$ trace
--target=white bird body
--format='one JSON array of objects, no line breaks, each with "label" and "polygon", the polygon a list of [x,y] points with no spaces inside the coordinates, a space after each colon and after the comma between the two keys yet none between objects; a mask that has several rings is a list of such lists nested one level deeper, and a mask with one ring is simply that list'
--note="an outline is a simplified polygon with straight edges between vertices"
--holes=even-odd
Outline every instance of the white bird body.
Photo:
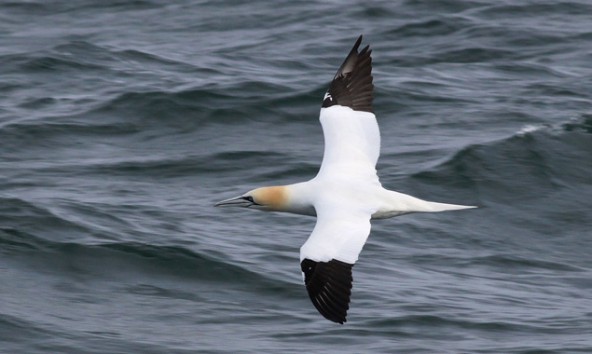
[{"label": "white bird body", "polygon": [[435,212],[466,209],[475,207],[426,201],[415,197],[383,188],[380,182],[375,169],[380,152],[380,137],[379,128],[371,105],[372,99],[371,52],[368,46],[358,53],[361,36],[338,71],[324,99],[320,114],[320,121],[323,129],[325,144],[323,160],[317,176],[308,181],[285,186],[263,187],[248,192],[241,196],[218,202],[216,206],[242,206],[268,211],[280,211],[317,217],[317,222],[311,234],[300,250],[301,267],[309,295],[317,310],[329,320],[340,323],[345,322],[351,293],[352,269],[370,233],[370,219],[383,219],[415,212]]}]

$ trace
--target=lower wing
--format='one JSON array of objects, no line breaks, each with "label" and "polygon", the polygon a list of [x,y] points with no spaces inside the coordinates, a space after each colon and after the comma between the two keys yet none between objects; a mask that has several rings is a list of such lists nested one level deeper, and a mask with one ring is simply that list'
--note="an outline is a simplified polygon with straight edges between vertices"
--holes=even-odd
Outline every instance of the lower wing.
[{"label": "lower wing", "polygon": [[317,223],[312,233],[301,249],[300,253],[301,267],[306,287],[310,298],[317,310],[328,320],[343,324],[346,320],[347,311],[349,306],[353,277],[352,278],[352,268],[368,237],[371,227],[370,223],[371,213],[362,211],[347,210],[336,204],[329,208],[317,208]]}]

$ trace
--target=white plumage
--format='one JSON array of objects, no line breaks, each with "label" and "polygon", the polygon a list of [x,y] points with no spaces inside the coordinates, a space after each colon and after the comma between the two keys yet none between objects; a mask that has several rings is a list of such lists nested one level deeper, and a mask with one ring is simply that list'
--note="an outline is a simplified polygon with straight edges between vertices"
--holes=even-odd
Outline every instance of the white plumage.
[{"label": "white plumage", "polygon": [[[322,164],[320,168],[319,175],[326,173],[355,172],[365,173],[376,175],[375,167],[380,153],[380,137],[379,128],[374,113],[361,111],[355,111],[348,107],[336,105],[326,108],[321,108],[320,119],[324,134],[325,146]],[[347,170],[348,166],[355,171],[339,171],[342,167]]]}]

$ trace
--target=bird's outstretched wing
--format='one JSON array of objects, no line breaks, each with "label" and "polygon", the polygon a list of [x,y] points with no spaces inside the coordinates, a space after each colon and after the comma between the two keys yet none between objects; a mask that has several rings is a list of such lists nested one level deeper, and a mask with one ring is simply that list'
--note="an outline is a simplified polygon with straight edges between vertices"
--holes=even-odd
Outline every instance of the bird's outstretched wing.
[{"label": "bird's outstretched wing", "polygon": [[324,155],[320,173],[327,173],[341,165],[355,163],[359,164],[358,169],[365,168],[373,172],[380,153],[380,135],[378,125],[372,108],[373,92],[372,64],[371,51],[368,46],[357,52],[362,40],[361,35],[337,72],[323,100],[320,116],[320,120],[323,128],[325,143]]},{"label": "bird's outstretched wing", "polygon": [[317,207],[317,223],[312,233],[300,250],[301,267],[306,287],[310,298],[317,310],[327,319],[342,324],[346,321],[346,317],[349,306],[352,284],[352,268],[367,239],[371,227],[370,223],[371,213],[354,208],[348,208],[339,203],[325,203],[321,208]]},{"label": "bird's outstretched wing", "polygon": [[360,36],[336,74],[324,98],[320,114],[320,119],[323,129],[325,144],[323,160],[317,179],[326,181],[323,185],[328,188],[341,185],[334,193],[326,193],[326,198],[316,200],[314,204],[317,217],[317,223],[311,235],[301,248],[300,255],[301,267],[309,296],[317,310],[327,319],[339,323],[345,323],[350,300],[352,281],[352,267],[357,260],[370,232],[370,220],[373,211],[364,203],[347,197],[348,190],[353,186],[358,190],[369,184],[379,183],[375,168],[380,148],[380,138],[379,129],[372,108],[373,85],[371,72],[372,68],[371,51],[368,46],[357,52],[362,40]]}]

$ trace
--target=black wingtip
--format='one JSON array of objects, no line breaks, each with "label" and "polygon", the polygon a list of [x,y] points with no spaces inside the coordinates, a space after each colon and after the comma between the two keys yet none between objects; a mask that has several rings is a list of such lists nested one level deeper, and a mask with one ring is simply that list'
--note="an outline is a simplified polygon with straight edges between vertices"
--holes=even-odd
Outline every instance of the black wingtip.
[{"label": "black wingtip", "polygon": [[331,321],[341,324],[348,322],[346,318],[350,300],[353,277],[352,276],[352,270],[353,264],[342,262],[334,259],[328,262],[318,262],[308,259],[304,259],[301,263],[301,268],[305,278],[305,284],[310,298],[313,304],[322,316]]},{"label": "black wingtip", "polygon": [[360,35],[356,41],[352,49],[352,51],[350,51],[350,53],[356,51],[357,53],[357,50],[361,44],[361,43],[363,39],[363,34],[360,34]]},{"label": "black wingtip", "polygon": [[372,68],[372,64],[371,51],[368,45],[358,52],[358,50],[362,42],[363,35],[360,35],[346,58],[336,74],[324,98],[322,106],[326,108],[335,105],[346,106],[358,111],[362,111],[373,112],[372,102],[373,98],[373,78],[371,74]]}]

